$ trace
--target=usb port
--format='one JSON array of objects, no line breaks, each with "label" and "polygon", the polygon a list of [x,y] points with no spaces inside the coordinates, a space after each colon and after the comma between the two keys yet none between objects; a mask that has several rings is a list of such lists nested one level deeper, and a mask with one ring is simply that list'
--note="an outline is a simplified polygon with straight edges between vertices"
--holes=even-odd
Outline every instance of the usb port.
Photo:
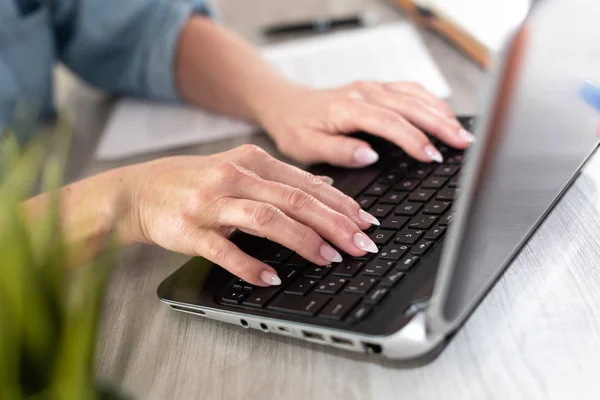
[{"label": "usb port", "polygon": [[304,337],[305,338],[317,341],[325,341],[325,339],[323,335],[316,333],[306,331],[302,331],[302,333]]},{"label": "usb port", "polygon": [[347,346],[353,346],[353,342],[351,340],[339,337],[333,336],[331,336],[331,339],[334,344],[342,345]]}]

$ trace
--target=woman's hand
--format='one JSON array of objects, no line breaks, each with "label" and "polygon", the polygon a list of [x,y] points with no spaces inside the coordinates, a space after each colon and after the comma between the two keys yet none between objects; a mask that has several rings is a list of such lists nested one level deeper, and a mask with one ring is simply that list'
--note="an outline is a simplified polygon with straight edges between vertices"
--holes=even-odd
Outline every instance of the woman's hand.
[{"label": "woman's hand", "polygon": [[246,145],[230,151],[206,157],[192,156],[166,158],[126,168],[122,174],[122,186],[127,188],[133,203],[128,206],[135,215],[133,229],[127,229],[135,242],[153,243],[174,251],[207,258],[247,281],[258,286],[276,285],[281,282],[273,268],[244,253],[229,240],[228,236],[237,229],[278,242],[315,264],[322,265],[341,261],[341,256],[327,241],[354,257],[377,251],[377,246],[361,231],[377,221],[374,217],[362,210],[355,201],[325,182],[327,178],[320,178],[277,160],[256,146]]},{"label": "woman's hand", "polygon": [[466,148],[474,137],[461,127],[447,104],[418,84],[405,82],[385,83],[361,81],[333,90],[314,90],[306,88],[288,87],[272,99],[269,105],[258,110],[257,118],[274,139],[279,149],[285,154],[305,163],[326,162],[334,165],[348,167],[363,167],[377,161],[378,156],[367,143],[343,135],[360,131],[365,131],[395,143],[413,157],[424,162],[442,162],[442,156],[423,132],[427,132],[453,147]]}]

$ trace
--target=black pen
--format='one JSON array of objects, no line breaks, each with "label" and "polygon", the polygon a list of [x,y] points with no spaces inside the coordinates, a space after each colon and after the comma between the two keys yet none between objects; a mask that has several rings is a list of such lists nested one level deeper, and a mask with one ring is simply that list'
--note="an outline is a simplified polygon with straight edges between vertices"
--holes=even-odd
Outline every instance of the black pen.
[{"label": "black pen", "polygon": [[351,16],[336,18],[318,18],[311,20],[295,22],[287,24],[281,24],[268,27],[263,30],[263,33],[268,36],[274,36],[294,33],[313,32],[320,33],[328,31],[334,28],[349,27],[360,27],[373,25],[377,23],[378,17],[374,14],[370,13],[366,13],[361,15]]}]

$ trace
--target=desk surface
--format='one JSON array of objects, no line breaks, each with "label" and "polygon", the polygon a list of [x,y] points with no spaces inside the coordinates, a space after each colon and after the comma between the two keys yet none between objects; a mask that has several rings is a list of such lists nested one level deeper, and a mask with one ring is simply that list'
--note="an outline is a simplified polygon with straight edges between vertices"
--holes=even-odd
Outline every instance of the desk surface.
[{"label": "desk surface", "polygon": [[[98,356],[100,378],[113,380],[140,398],[163,399],[319,399],[323,398],[366,399],[502,399],[597,398],[600,391],[600,268],[600,200],[600,157],[595,157],[500,281],[443,353],[433,364],[413,370],[396,369],[350,359],[335,351],[322,352],[319,346],[271,336],[171,311],[157,300],[155,292],[159,283],[188,258],[153,247],[139,246],[124,251],[120,266],[109,288]],[[344,13],[368,9],[379,13],[385,21],[402,18],[390,7],[376,0],[306,0],[300,1],[256,0],[251,2],[215,0],[226,23],[258,43],[257,27],[276,20],[320,13]],[[473,113],[483,76],[480,70],[442,40],[424,31],[424,39],[455,92],[450,104],[460,113]],[[207,154],[224,150],[246,142],[256,143],[276,154],[270,141],[265,136],[257,135],[183,150],[186,154]],[[87,131],[92,124],[101,130],[110,104],[93,94],[80,111]],[[87,169],[87,174],[124,164],[93,162]],[[127,163],[145,160],[148,156],[131,159]],[[89,145],[93,141],[79,138],[80,143]]]}]

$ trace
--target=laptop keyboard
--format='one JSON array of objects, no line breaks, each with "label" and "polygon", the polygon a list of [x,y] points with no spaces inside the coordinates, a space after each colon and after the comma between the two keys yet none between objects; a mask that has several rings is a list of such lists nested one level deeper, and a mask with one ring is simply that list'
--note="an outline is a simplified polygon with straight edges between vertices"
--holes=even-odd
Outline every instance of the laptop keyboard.
[{"label": "laptop keyboard", "polygon": [[363,187],[355,198],[362,207],[380,220],[381,226],[369,228],[366,232],[381,250],[377,253],[355,258],[345,254],[343,262],[322,266],[313,264],[278,244],[269,242],[268,248],[264,249],[262,260],[276,269],[283,285],[268,288],[256,287],[236,277],[217,297],[220,303],[238,307],[269,310],[278,313],[300,315],[352,323],[358,322],[377,309],[393,289],[401,290],[397,285],[400,281],[408,279],[424,257],[441,241],[453,216],[451,205],[459,191],[457,184],[463,158],[463,153],[438,143],[437,147],[446,159],[443,164],[423,164],[410,159],[404,152],[391,147],[384,171]]}]

